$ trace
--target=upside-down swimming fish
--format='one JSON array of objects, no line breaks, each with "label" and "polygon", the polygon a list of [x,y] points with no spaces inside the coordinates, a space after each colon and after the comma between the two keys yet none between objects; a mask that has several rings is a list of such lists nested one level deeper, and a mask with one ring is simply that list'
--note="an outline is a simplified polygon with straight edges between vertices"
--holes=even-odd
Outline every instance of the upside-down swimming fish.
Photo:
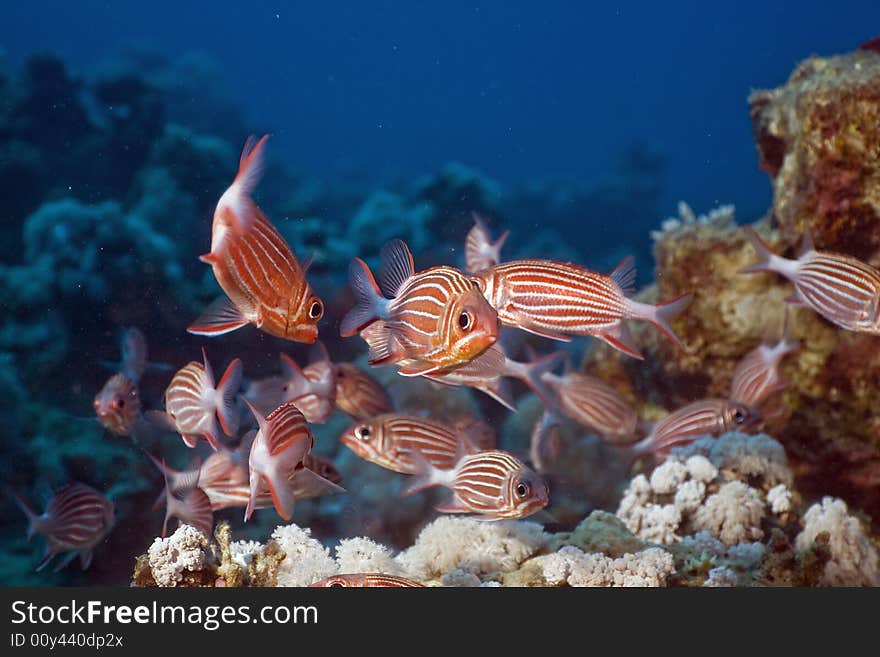
[{"label": "upside-down swimming fish", "polygon": [[691,295],[686,293],[672,300],[655,305],[638,302],[628,297],[633,289],[636,272],[632,257],[626,257],[610,275],[599,274],[575,264],[548,260],[530,259],[505,262],[472,276],[504,325],[513,326],[544,337],[567,342],[572,335],[590,335],[598,338],[626,354],[641,359],[642,355],[634,345],[625,320],[632,319],[649,321],[658,328],[679,348],[686,349],[668,323],[690,303]]},{"label": "upside-down swimming fish", "polygon": [[707,434],[716,436],[729,431],[745,429],[762,419],[758,411],[747,405],[722,399],[705,399],[686,405],[654,423],[649,434],[643,439],[627,448],[636,456],[651,453],[664,456],[674,447],[686,445]]},{"label": "upside-down swimming fish", "polygon": [[392,240],[381,249],[382,265],[377,283],[366,263],[357,257],[350,266],[350,283],[357,303],[344,317],[340,326],[340,335],[347,337],[363,330],[379,320],[383,322],[373,336],[369,362],[373,365],[390,364],[407,359],[398,371],[407,377],[454,369],[478,356],[495,343],[498,337],[498,319],[496,313],[468,278],[454,267],[439,266],[415,273],[412,255],[402,240]]},{"label": "upside-down swimming fish", "polygon": [[287,354],[280,354],[282,372],[280,377],[273,377],[253,382],[244,395],[263,411],[268,413],[287,401],[294,401],[309,423],[314,424],[325,423],[333,413],[335,403],[337,383],[337,368],[330,360],[328,353],[322,343],[318,342],[310,364],[302,368]]},{"label": "upside-down swimming fish", "polygon": [[328,587],[424,587],[424,585],[409,579],[380,573],[359,573],[355,574],[342,574],[330,576],[322,579],[309,585],[311,587],[330,588]]},{"label": "upside-down swimming fish", "polygon": [[130,435],[141,415],[141,404],[137,384],[146,367],[147,355],[146,341],[142,332],[136,328],[128,328],[123,332],[121,342],[122,359],[120,371],[111,376],[94,399],[93,404],[96,415],[102,426],[116,435]]},{"label": "upside-down swimming fish", "polygon": [[245,512],[245,521],[249,520],[253,512],[257,507],[258,497],[264,489],[268,489],[275,509],[283,519],[290,520],[296,498],[288,482],[297,470],[304,468],[304,460],[314,445],[314,438],[303,415],[292,402],[284,403],[264,418],[261,412],[249,402],[245,400],[257,420],[259,428],[252,444],[249,456],[249,498]]},{"label": "upside-down swimming fish", "polygon": [[336,407],[356,420],[364,420],[373,418],[383,414],[390,413],[394,410],[393,404],[387,392],[374,378],[353,363],[337,363],[336,368]]},{"label": "upside-down swimming fish", "polygon": [[737,365],[731,382],[730,399],[749,406],[757,406],[771,394],[788,386],[779,372],[779,365],[785,356],[795,352],[800,348],[799,343],[791,339],[788,329],[788,312],[786,318],[781,339],[775,344],[763,343],[744,356]]},{"label": "upside-down swimming fish", "polygon": [[151,411],[146,414],[152,421],[180,434],[185,444],[191,448],[195,447],[199,437],[204,437],[214,450],[219,449],[220,426],[226,435],[235,435],[239,425],[239,417],[236,405],[236,399],[242,376],[242,364],[238,358],[231,361],[216,388],[213,372],[203,348],[203,363],[192,361],[176,372],[165,393],[165,412]]},{"label": "upside-down swimming fish", "polygon": [[433,466],[425,459],[416,454],[418,472],[412,483],[406,488],[406,495],[434,486],[443,486],[453,490],[453,499],[448,503],[436,509],[442,513],[473,513],[485,520],[495,520],[526,517],[544,508],[549,503],[549,489],[540,476],[515,457],[504,451],[491,450],[462,455],[452,470],[442,470]]},{"label": "upside-down swimming fish", "polygon": [[418,452],[431,466],[443,470],[448,470],[454,467],[461,453],[474,451],[467,438],[442,422],[417,416],[394,414],[387,414],[371,420],[353,423],[340,437],[340,442],[362,458],[390,470],[406,474],[418,473],[417,457],[413,455]]},{"label": "upside-down swimming fish", "polygon": [[154,508],[158,507],[164,499],[166,509],[161,536],[166,537],[168,521],[172,518],[177,518],[180,524],[188,524],[202,532],[206,537],[210,537],[213,527],[213,511],[211,501],[207,493],[200,485],[201,468],[183,471],[178,471],[168,467],[164,461],[148,454],[150,458],[163,475],[165,485],[162,493],[155,503]]},{"label": "upside-down swimming fish", "polygon": [[476,213],[472,213],[474,225],[467,234],[465,244],[465,253],[466,271],[471,275],[494,266],[500,262],[500,251],[509,235],[509,230],[505,230],[496,241],[492,241],[488,226],[483,218]]},{"label": "upside-down swimming fish", "polygon": [[746,233],[759,257],[758,262],[741,270],[741,273],[770,272],[782,275],[794,284],[795,294],[785,300],[790,304],[808,307],[839,327],[853,331],[880,334],[880,271],[848,255],[816,250],[809,233],[805,233],[799,257],[793,260],[776,255],[752,228],[746,227]]},{"label": "upside-down swimming fish", "polygon": [[14,492],[15,501],[28,518],[27,538],[29,542],[35,533],[43,535],[46,541],[45,551],[35,570],[42,570],[58,553],[69,552],[53,569],[58,572],[79,554],[82,570],[88,569],[92,560],[94,549],[103,541],[114,525],[115,517],[115,505],[107,497],[88,485],[78,482],[74,482],[63,486],[54,492],[44,512],[40,514],[21,496]]},{"label": "upside-down swimming fish", "polygon": [[306,270],[298,262],[289,245],[250,196],[263,172],[264,145],[269,135],[265,135],[258,141],[250,137],[244,146],[237,176],[218,201],[213,218],[211,251],[199,258],[212,266],[215,277],[227,296],[216,299],[187,331],[194,334],[216,336],[235,330],[249,323],[272,335],[297,342],[314,343],[318,335],[317,323],[322,318],[324,310],[322,301],[312,290],[306,279]]}]

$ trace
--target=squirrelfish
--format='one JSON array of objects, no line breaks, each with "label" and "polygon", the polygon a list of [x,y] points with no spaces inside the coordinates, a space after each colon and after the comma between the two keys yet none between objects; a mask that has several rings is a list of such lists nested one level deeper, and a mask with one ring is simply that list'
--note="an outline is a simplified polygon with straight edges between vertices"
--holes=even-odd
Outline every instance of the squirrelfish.
[{"label": "squirrelfish", "polygon": [[666,455],[673,447],[686,445],[705,435],[717,436],[725,432],[747,428],[760,420],[760,415],[757,410],[744,404],[722,399],[705,399],[686,405],[654,423],[649,434],[643,439],[629,447],[633,455],[652,453]]},{"label": "squirrelfish", "polygon": [[485,297],[495,309],[502,324],[516,327],[541,336],[568,342],[571,335],[590,335],[600,339],[626,354],[641,359],[642,355],[632,343],[632,338],[624,321],[629,319],[644,320],[654,323],[678,348],[685,348],[668,323],[690,303],[691,295],[687,294],[657,305],[641,303],[628,297],[633,288],[636,272],[632,259],[628,257],[609,275],[598,274],[575,264],[548,260],[520,260],[501,263],[472,277],[478,284]]},{"label": "squirrelfish", "polygon": [[355,574],[343,574],[330,576],[313,583],[308,586],[313,587],[320,587],[324,588],[335,587],[423,587],[425,586],[415,581],[396,576],[379,573],[359,573]]},{"label": "squirrelfish", "polygon": [[122,358],[120,371],[110,377],[93,401],[95,412],[102,426],[116,435],[130,435],[141,414],[141,404],[137,384],[146,367],[147,353],[146,341],[142,332],[136,328],[129,328],[123,332],[121,343]]},{"label": "squirrelfish", "polygon": [[800,345],[788,336],[788,314],[786,320],[782,338],[775,344],[763,343],[744,356],[737,365],[731,383],[730,399],[746,405],[757,406],[771,394],[788,386],[779,372],[780,363],[784,357],[797,351]]},{"label": "squirrelfish", "polygon": [[112,528],[115,520],[115,505],[107,497],[88,485],[78,482],[74,482],[63,486],[54,492],[44,512],[40,514],[21,496],[14,494],[15,500],[28,519],[27,537],[30,542],[34,534],[42,534],[46,541],[45,551],[35,570],[40,571],[59,553],[69,552],[53,569],[58,572],[79,554],[82,570],[89,568],[94,550],[105,538]]},{"label": "squirrelfish", "polygon": [[516,411],[513,399],[504,379],[506,377],[518,379],[524,383],[542,399],[546,399],[548,393],[541,382],[542,376],[556,367],[563,357],[561,352],[555,353],[539,358],[535,358],[528,362],[521,362],[510,359],[499,344],[495,344],[475,359],[451,371],[433,373],[426,376],[431,380],[448,385],[463,385],[475,388],[491,397],[510,410]]},{"label": "squirrelfish", "polygon": [[249,519],[256,507],[258,495],[267,487],[275,509],[283,519],[290,520],[293,512],[295,497],[288,481],[298,469],[304,468],[304,460],[314,445],[314,439],[305,418],[292,401],[282,404],[265,418],[259,410],[246,400],[259,426],[249,454],[249,470],[250,494],[245,513],[245,522]]},{"label": "squirrelfish", "polygon": [[500,251],[509,235],[509,231],[505,230],[496,241],[492,241],[488,226],[483,218],[476,213],[472,213],[474,224],[466,236],[465,251],[466,272],[473,274],[491,268],[500,262]]},{"label": "squirrelfish", "polygon": [[231,361],[216,387],[213,372],[203,349],[203,363],[192,361],[176,372],[165,393],[165,413],[151,411],[146,414],[151,420],[181,434],[184,443],[189,447],[195,447],[199,437],[204,437],[214,450],[219,449],[221,430],[227,435],[235,435],[239,425],[239,417],[236,405],[236,399],[242,376],[242,364],[238,358]]},{"label": "squirrelfish", "polygon": [[561,376],[549,372],[542,375],[542,381],[558,394],[558,406],[566,416],[593,430],[612,443],[623,444],[634,441],[639,421],[636,411],[615,389],[600,379],[589,375],[574,371],[569,371]]},{"label": "squirrelfish", "polygon": [[269,135],[265,135],[258,141],[250,137],[244,146],[237,176],[218,201],[213,218],[211,251],[199,258],[212,266],[215,277],[227,296],[216,299],[187,331],[194,334],[216,336],[239,328],[249,323],[272,335],[297,342],[314,343],[318,335],[317,323],[323,316],[324,308],[321,299],[314,294],[306,279],[306,271],[298,262],[289,245],[253,200],[251,195],[263,171],[264,145]]},{"label": "squirrelfish", "polygon": [[316,343],[321,346],[312,354],[313,362],[302,368],[287,354],[280,354],[282,372],[280,377],[271,377],[251,384],[244,396],[249,399],[265,413],[288,401],[293,401],[309,423],[318,424],[326,422],[332,414],[336,396],[337,370],[322,344]]},{"label": "squirrelfish", "polygon": [[554,411],[545,409],[534,425],[530,436],[529,459],[532,465],[539,474],[546,474],[551,472],[560,455],[562,444],[560,432],[561,428],[561,421],[559,417]]},{"label": "squirrelfish", "polygon": [[880,333],[880,271],[848,255],[815,250],[809,233],[805,233],[799,257],[793,260],[776,255],[754,230],[747,226],[746,232],[759,257],[758,262],[742,270],[741,273],[772,272],[782,275],[794,284],[795,294],[787,299],[788,303],[808,307],[839,327],[857,332]]},{"label": "squirrelfish", "polygon": [[394,408],[391,399],[381,384],[359,367],[351,363],[337,363],[336,368],[336,407],[356,420],[365,420],[384,414],[392,412]]},{"label": "squirrelfish", "polygon": [[407,359],[407,363],[398,369],[401,374],[411,376],[452,369],[477,357],[497,341],[498,333],[498,319],[495,312],[472,282],[459,270],[446,266],[435,267],[416,273],[411,253],[402,240],[393,240],[384,246],[381,253],[382,265],[377,283],[367,265],[358,258],[350,266],[350,283],[356,298],[356,304],[341,321],[340,332],[343,337],[353,335],[379,320],[383,322],[381,332],[374,337],[370,357],[371,365],[388,364]]},{"label": "squirrelfish", "polygon": [[444,470],[453,469],[461,453],[474,450],[467,439],[442,422],[417,416],[389,414],[371,420],[358,422],[350,426],[340,437],[340,442],[362,458],[387,469],[406,474],[415,474],[418,470],[414,453],[418,452],[431,466]]},{"label": "squirrelfish", "polygon": [[172,518],[177,518],[179,523],[192,525],[210,539],[213,526],[213,511],[210,498],[200,485],[200,468],[183,471],[177,471],[167,466],[164,461],[149,454],[152,461],[162,473],[165,483],[162,495],[158,498],[154,508],[160,504],[164,499],[166,510],[162,528],[162,537],[166,537],[168,521]]},{"label": "squirrelfish", "polygon": [[423,458],[417,458],[418,475],[406,490],[407,494],[435,486],[443,486],[452,490],[454,495],[450,503],[437,508],[442,513],[473,513],[485,520],[498,520],[508,518],[524,518],[542,509],[549,503],[549,490],[542,478],[518,459],[506,452],[491,450],[463,455],[452,470],[439,470]]}]

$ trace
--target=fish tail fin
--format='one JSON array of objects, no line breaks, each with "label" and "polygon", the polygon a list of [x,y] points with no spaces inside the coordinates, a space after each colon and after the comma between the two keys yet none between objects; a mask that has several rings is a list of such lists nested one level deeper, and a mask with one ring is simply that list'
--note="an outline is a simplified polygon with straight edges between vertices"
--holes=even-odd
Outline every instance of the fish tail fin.
[{"label": "fish tail fin", "polygon": [[30,541],[36,533],[40,533],[40,516],[33,507],[24,497],[10,488],[8,492],[15,502],[25,515],[28,521],[27,536],[27,540]]},{"label": "fish tail fin", "polygon": [[533,351],[529,350],[529,362],[525,364],[520,378],[539,399],[547,406],[552,406],[554,396],[543,380],[543,376],[553,370],[568,357],[566,351],[558,350],[547,355],[538,357]]},{"label": "fish tail fin", "polygon": [[263,173],[265,165],[264,147],[269,134],[265,134],[258,141],[253,135],[249,136],[244,146],[240,159],[239,169],[233,182],[223,195],[218,203],[217,210],[224,211],[233,229],[240,234],[246,232],[253,224],[257,215],[257,208],[252,198],[252,194]]},{"label": "fish tail fin", "polygon": [[[449,471],[440,470],[429,463],[421,452],[417,449],[412,451],[412,457],[415,467],[415,471],[412,477],[401,493],[402,497],[430,488],[444,485],[448,485]],[[467,443],[461,439],[456,450],[463,453],[467,450]]]},{"label": "fish tail fin", "polygon": [[640,319],[648,321],[658,328],[670,341],[683,351],[687,352],[687,348],[671,327],[671,322],[688,307],[694,297],[689,292],[668,301],[654,305],[641,303],[630,299],[626,299],[628,316],[635,319]]},{"label": "fish tail fin", "polygon": [[355,297],[355,305],[343,318],[340,323],[340,336],[347,337],[353,335],[377,319],[381,319],[380,313],[382,305],[385,300],[375,279],[367,264],[359,258],[355,258],[351,263],[349,269],[349,282]]},{"label": "fish tail fin", "polygon": [[239,426],[239,416],[236,404],[237,395],[241,384],[243,367],[240,358],[235,358],[228,366],[216,388],[215,400],[217,415],[225,435],[234,436]]},{"label": "fish tail fin", "polygon": [[744,229],[748,238],[756,252],[758,259],[755,263],[739,270],[738,273],[743,274],[765,272],[778,272],[778,263],[781,258],[775,254],[767,243],[753,228],[746,226]]}]

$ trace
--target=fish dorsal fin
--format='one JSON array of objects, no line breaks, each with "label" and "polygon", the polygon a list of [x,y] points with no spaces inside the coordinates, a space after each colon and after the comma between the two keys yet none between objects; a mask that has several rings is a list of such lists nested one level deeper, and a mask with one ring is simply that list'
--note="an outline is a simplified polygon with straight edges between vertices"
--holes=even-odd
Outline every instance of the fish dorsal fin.
[{"label": "fish dorsal fin", "polygon": [[624,258],[611,273],[610,276],[619,286],[623,292],[624,296],[628,296],[634,292],[635,288],[635,282],[637,271],[635,265],[633,256],[630,255]]},{"label": "fish dorsal fin", "polygon": [[288,398],[292,396],[299,396],[307,391],[309,381],[297,363],[290,357],[286,354],[280,352],[280,357],[282,377],[287,385],[287,389],[286,393]]},{"label": "fish dorsal fin", "polygon": [[805,225],[801,243],[798,250],[798,258],[802,257],[806,254],[815,251],[815,247],[810,228]]},{"label": "fish dorsal fin", "polygon": [[381,291],[388,298],[393,298],[397,296],[400,289],[404,284],[414,273],[414,263],[412,255],[406,243],[399,239],[388,241],[380,251],[381,265],[377,281]]},{"label": "fish dorsal fin", "polygon": [[228,207],[233,229],[240,234],[245,233],[253,224],[256,219],[257,211],[252,195],[264,171],[265,166],[264,147],[268,134],[257,140],[252,134],[248,137],[242,151],[238,172],[232,184],[223,195],[218,203],[218,207]]},{"label": "fish dorsal fin", "polygon": [[251,411],[258,424],[258,431],[266,431],[268,427],[266,420],[262,413],[248,398],[242,397],[243,400],[248,407]]},{"label": "fish dorsal fin", "polygon": [[309,349],[309,364],[312,364],[322,362],[332,362],[328,351],[322,340],[317,340]]},{"label": "fish dorsal fin", "polygon": [[204,382],[207,388],[214,389],[215,385],[215,380],[213,371],[207,357],[205,348],[203,346],[202,351],[203,358],[204,376]]},{"label": "fish dorsal fin", "polygon": [[132,327],[124,330],[121,341],[122,361],[122,371],[132,382],[137,383],[146,368],[147,358],[147,349],[146,340],[143,334],[139,329]]}]

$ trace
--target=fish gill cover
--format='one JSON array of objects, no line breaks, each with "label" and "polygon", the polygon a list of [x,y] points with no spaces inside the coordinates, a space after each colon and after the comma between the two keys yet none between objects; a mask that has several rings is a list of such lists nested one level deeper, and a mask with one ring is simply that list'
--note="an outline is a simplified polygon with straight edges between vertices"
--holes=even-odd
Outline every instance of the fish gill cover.
[{"label": "fish gill cover", "polygon": [[[787,35],[724,10],[705,16],[684,57],[674,51],[686,8],[653,21],[651,6],[610,14],[511,6],[493,16],[473,6],[440,15],[378,4],[369,20],[354,6],[337,21],[319,7],[248,15],[260,42],[241,57],[216,41],[242,18],[234,7],[184,47],[193,10],[181,7],[174,27],[85,5],[75,17],[60,3],[39,27],[24,5],[10,8],[0,46],[0,195],[4,206],[0,263],[0,481],[0,581],[3,585],[280,586],[618,586],[879,585],[880,467],[877,342],[880,338],[880,53],[857,24],[801,48],[811,25],[791,16]],[[115,46],[60,30],[66,19],[104,32],[121,20]],[[742,47],[744,33],[768,48],[755,54]],[[708,67],[723,58],[727,77]],[[842,54],[806,57],[813,48]]]}]

